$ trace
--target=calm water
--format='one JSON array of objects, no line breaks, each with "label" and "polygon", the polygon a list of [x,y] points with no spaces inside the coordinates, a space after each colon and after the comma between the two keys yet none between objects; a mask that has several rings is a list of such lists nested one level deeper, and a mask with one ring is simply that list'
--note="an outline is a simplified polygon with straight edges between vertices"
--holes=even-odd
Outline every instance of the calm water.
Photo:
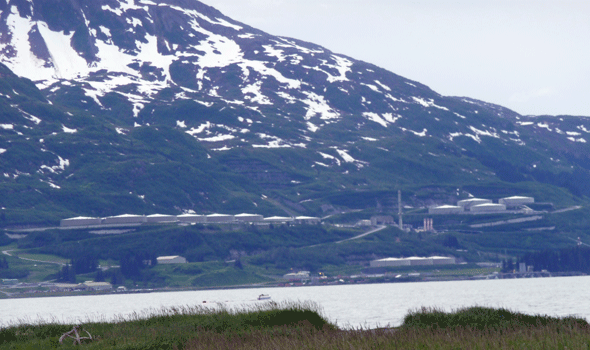
[{"label": "calm water", "polygon": [[533,314],[539,313],[555,316],[576,315],[590,320],[590,277],[561,277],[528,279],[379,284],[253,289],[249,289],[133,294],[39,298],[0,300],[0,324],[5,325],[20,322],[32,322],[51,319],[63,322],[85,321],[89,319],[111,319],[137,312],[164,307],[190,305],[205,305],[213,307],[221,302],[229,308],[262,303],[255,298],[262,293],[270,294],[273,301],[313,301],[319,304],[328,318],[342,327],[357,327],[398,326],[408,310],[426,306],[436,306],[446,310],[475,305],[507,308]]}]

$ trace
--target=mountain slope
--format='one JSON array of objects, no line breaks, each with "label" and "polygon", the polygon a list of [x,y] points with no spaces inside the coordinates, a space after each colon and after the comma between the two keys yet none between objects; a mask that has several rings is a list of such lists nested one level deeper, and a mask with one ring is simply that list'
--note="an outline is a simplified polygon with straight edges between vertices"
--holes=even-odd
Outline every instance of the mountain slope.
[{"label": "mountain slope", "polygon": [[393,206],[396,189],[407,191],[412,206],[449,202],[469,193],[497,198],[505,195],[526,194],[562,205],[578,202],[590,194],[589,120],[582,117],[526,117],[502,107],[467,98],[441,96],[425,86],[375,66],[296,39],[273,36],[233,20],[201,2],[185,0],[92,0],[10,0],[0,4],[0,61],[7,66],[2,67],[0,165],[3,177],[0,204],[10,212],[8,222],[44,221],[71,215],[106,215],[124,212],[243,211],[282,213],[285,204],[294,212],[320,214],[327,204],[356,209],[378,205]]}]

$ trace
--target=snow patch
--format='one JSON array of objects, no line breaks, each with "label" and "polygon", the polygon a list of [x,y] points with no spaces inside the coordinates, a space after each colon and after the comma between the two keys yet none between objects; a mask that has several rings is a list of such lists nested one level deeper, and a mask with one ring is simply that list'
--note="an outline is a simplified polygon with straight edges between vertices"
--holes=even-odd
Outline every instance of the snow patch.
[{"label": "snow patch", "polygon": [[363,115],[368,119],[374,122],[378,123],[384,127],[387,128],[387,122],[380,117],[377,113],[367,112],[363,113]]},{"label": "snow patch", "polygon": [[77,132],[79,130],[75,129],[71,129],[62,124],[62,128],[63,132],[72,134]]},{"label": "snow patch", "polygon": [[425,107],[434,107],[443,110],[449,111],[449,109],[445,107],[436,105],[433,99],[429,99],[429,101],[426,100],[421,98],[416,97],[412,97],[413,100],[417,103]]},{"label": "snow patch", "polygon": [[568,137],[567,139],[573,142],[587,143],[585,142],[587,141],[583,138],[579,138],[577,139],[573,137]]},{"label": "snow patch", "polygon": [[304,120],[308,120],[313,117],[319,114],[321,119],[325,120],[336,119],[340,118],[340,114],[331,108],[324,98],[324,97],[311,92],[302,91],[302,93],[306,95],[309,98],[301,101],[308,106],[306,115]]},{"label": "snow patch", "polygon": [[391,89],[387,86],[383,84],[378,80],[375,80],[375,83],[382,87],[383,89],[387,91],[391,91]]}]

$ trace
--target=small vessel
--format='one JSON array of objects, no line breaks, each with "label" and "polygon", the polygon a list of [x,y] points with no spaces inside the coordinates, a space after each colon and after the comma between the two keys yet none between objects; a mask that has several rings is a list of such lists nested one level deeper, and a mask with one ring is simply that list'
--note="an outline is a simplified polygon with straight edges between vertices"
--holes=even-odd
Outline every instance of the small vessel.
[{"label": "small vessel", "polygon": [[261,294],[258,296],[258,300],[267,300],[271,299],[270,295],[266,294]]}]

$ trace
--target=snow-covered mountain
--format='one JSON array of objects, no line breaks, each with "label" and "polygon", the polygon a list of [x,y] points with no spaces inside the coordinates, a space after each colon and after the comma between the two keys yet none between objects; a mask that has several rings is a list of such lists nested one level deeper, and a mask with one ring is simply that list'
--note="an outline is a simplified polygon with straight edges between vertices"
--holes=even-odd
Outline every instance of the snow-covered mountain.
[{"label": "snow-covered mountain", "polygon": [[[86,180],[79,173],[103,151],[102,160],[118,165],[138,157],[134,147],[122,147],[142,132],[166,129],[193,139],[193,147],[203,147],[209,160],[257,185],[256,191],[271,191],[291,203],[311,200],[325,203],[330,196],[345,193],[408,186],[506,181],[538,181],[569,188],[580,179],[589,178],[588,146],[590,121],[580,117],[526,117],[502,107],[472,99],[442,96],[421,84],[375,66],[296,39],[273,36],[228,18],[213,8],[195,0],[1,0],[0,5],[0,61],[18,76],[30,79],[41,92],[35,91],[24,81],[11,78],[0,99],[5,108],[0,120],[0,159],[13,159],[0,165],[6,178],[16,182],[20,173],[33,174],[56,191],[69,186],[80,192]],[[110,190],[139,198],[148,207],[185,209],[214,209],[220,205],[206,206],[206,190],[199,201],[149,203],[146,189],[131,181]],[[100,151],[77,152],[60,144],[79,144],[83,140],[104,148]],[[21,142],[27,145],[27,152],[38,155],[27,162],[15,162],[23,151]],[[26,86],[29,99],[18,99],[19,90],[10,84]],[[96,189],[104,200],[105,183]],[[299,205],[295,210],[315,210]],[[253,195],[252,189],[239,189]]]}]

